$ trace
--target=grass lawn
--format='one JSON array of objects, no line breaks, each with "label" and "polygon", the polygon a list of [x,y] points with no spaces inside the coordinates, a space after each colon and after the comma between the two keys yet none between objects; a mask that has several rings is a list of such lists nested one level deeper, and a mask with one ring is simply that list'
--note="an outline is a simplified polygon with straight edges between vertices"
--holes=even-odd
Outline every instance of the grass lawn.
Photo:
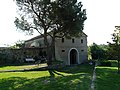
[{"label": "grass lawn", "polygon": [[111,61],[112,63],[112,67],[98,66],[96,70],[96,74],[97,76],[95,84],[96,88],[95,86],[95,90],[120,90],[120,75],[118,74],[117,73],[117,61]]},{"label": "grass lawn", "polygon": [[0,71],[7,70],[21,70],[25,69],[36,68],[46,66],[48,65],[45,63],[42,64],[41,63],[38,67],[37,63],[35,66],[35,64],[31,65],[33,64],[29,65],[19,65],[21,66],[17,65],[19,66],[15,65],[16,66],[12,65],[4,66],[0,66]]},{"label": "grass lawn", "polygon": [[[89,90],[91,82],[92,74],[93,70],[93,66],[91,66],[87,64],[81,64],[83,65],[79,65],[68,67],[63,68],[59,70],[40,71],[24,72],[10,72],[0,73],[0,90]],[[2,71],[2,66],[1,69]]]}]

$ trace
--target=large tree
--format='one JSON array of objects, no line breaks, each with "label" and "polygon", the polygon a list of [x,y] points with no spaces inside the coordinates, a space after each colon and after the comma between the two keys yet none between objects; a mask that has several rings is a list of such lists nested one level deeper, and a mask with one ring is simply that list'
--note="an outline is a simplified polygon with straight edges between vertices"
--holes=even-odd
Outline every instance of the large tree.
[{"label": "large tree", "polygon": [[110,46],[109,51],[110,53],[109,54],[113,57],[111,58],[117,59],[118,63],[118,73],[120,73],[120,26],[115,26],[116,30],[115,28],[113,35],[112,33],[112,42],[110,43],[109,41],[109,48]]},{"label": "large tree", "polygon": [[[33,33],[34,30],[37,30],[40,34],[40,35],[44,37],[44,43],[47,49],[47,57],[50,62],[51,62],[51,57],[55,56],[54,55],[54,51],[53,54],[48,52],[52,51],[50,50],[53,49],[54,49],[55,38],[57,37],[61,38],[65,36],[80,36],[84,27],[84,22],[86,19],[86,13],[85,9],[82,9],[82,5],[83,6],[81,2],[77,2],[77,0],[16,0],[16,3],[19,8],[19,11],[20,17],[17,17],[15,21],[16,27],[21,30],[26,31],[30,33]],[[47,36],[48,37],[49,35],[53,42],[49,43]]]}]

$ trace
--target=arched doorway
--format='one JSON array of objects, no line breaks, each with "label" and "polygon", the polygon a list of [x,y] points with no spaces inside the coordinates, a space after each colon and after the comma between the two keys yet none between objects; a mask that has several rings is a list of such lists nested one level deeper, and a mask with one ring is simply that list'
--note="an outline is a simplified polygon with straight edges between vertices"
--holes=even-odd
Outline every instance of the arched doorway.
[{"label": "arched doorway", "polygon": [[70,64],[77,64],[77,51],[74,49],[73,48],[70,52]]},{"label": "arched doorway", "polygon": [[79,64],[79,53],[77,49],[76,48],[72,48],[69,50],[68,57],[68,64],[70,65],[75,64]]}]

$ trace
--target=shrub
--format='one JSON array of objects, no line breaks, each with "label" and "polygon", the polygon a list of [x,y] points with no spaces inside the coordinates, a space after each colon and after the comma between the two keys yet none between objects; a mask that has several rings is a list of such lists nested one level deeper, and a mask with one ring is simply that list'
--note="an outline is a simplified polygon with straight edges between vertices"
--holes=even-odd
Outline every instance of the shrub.
[{"label": "shrub", "polygon": [[100,66],[110,66],[111,67],[112,66],[110,61],[101,61],[100,64]]},{"label": "shrub", "polygon": [[14,59],[13,59],[11,54],[7,53],[0,53],[0,64],[11,64],[15,62]]}]

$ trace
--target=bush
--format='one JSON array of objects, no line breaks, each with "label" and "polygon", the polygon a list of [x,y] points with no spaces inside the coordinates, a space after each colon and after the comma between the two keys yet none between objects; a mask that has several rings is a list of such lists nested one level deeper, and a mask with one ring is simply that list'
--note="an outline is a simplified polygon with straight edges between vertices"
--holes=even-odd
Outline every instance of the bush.
[{"label": "bush", "polygon": [[0,64],[5,64],[6,62],[6,54],[0,53]]},{"label": "bush", "polygon": [[111,67],[112,66],[110,61],[101,61],[100,64],[100,66],[110,66]]},{"label": "bush", "polygon": [[11,64],[15,62],[13,58],[11,57],[13,56],[7,53],[0,53],[0,64]]}]

